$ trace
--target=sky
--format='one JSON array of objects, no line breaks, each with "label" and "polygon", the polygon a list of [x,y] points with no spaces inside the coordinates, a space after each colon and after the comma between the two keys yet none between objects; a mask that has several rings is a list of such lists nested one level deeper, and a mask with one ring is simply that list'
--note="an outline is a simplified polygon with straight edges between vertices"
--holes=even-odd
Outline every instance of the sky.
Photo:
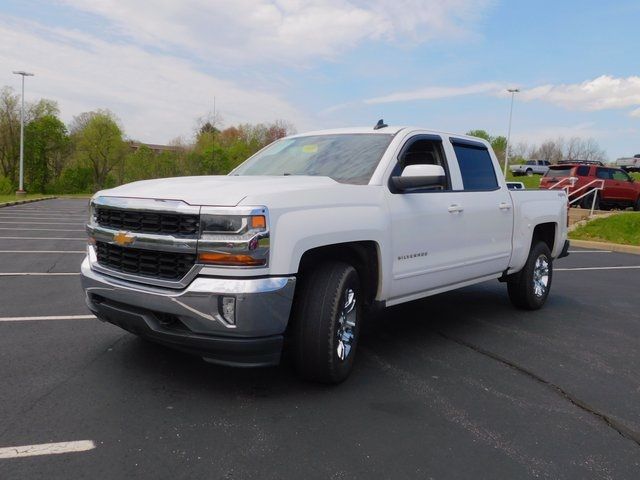
[{"label": "sky", "polygon": [[507,88],[518,88],[513,111],[512,142],[538,143],[548,138],[593,137],[612,159],[640,152],[640,0],[609,1],[575,0],[536,1],[500,0],[68,0],[49,1],[3,0],[0,4],[0,84],[20,89],[20,78],[12,70],[26,70],[36,74],[26,80],[25,100],[47,98],[57,101],[66,123],[81,112],[104,108],[116,113],[129,138],[150,143],[168,143],[178,136],[190,141],[199,119],[216,110],[222,125],[289,120],[299,132],[324,128],[374,125],[380,117],[392,125],[410,125],[460,133],[481,128],[495,135],[507,135],[510,99]]}]

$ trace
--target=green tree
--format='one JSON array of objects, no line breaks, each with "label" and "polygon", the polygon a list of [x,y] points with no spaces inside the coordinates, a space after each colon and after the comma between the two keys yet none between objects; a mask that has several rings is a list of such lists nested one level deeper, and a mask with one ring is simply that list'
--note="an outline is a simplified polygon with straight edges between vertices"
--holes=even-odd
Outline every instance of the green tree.
[{"label": "green tree", "polygon": [[124,160],[127,149],[123,136],[123,132],[114,114],[106,109],[90,112],[86,112],[74,118],[71,128],[73,142],[78,160],[85,163],[92,168],[94,185],[96,189],[101,189],[105,186],[110,173],[117,169],[120,183],[124,180]]},{"label": "green tree", "polygon": [[497,136],[495,137],[491,137],[489,141],[490,141],[492,147],[500,163],[504,164],[507,145],[507,141],[506,137],[502,136]]},{"label": "green tree", "polygon": [[9,179],[14,185],[16,183],[18,167],[19,157],[20,119],[20,112],[19,95],[15,94],[12,88],[4,86],[0,91],[0,166],[2,175]]},{"label": "green tree", "polygon": [[28,123],[25,128],[25,180],[30,191],[45,192],[52,181],[60,176],[68,154],[69,140],[66,127],[57,117],[49,113],[45,114]]},{"label": "green tree", "polygon": [[466,135],[472,136],[476,137],[481,138],[491,143],[492,138],[490,134],[486,131],[484,130],[479,129],[475,130],[471,130],[466,133]]},{"label": "green tree", "polygon": [[133,152],[126,155],[125,162],[125,172],[124,181],[129,182],[152,178],[154,178],[155,162],[155,156],[152,150],[146,145],[142,144]]}]

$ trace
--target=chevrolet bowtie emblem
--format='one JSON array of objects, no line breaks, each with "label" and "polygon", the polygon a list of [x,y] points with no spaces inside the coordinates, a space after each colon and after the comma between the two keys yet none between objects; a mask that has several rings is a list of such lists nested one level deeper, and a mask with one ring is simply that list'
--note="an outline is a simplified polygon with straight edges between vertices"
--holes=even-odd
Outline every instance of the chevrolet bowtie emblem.
[{"label": "chevrolet bowtie emblem", "polygon": [[135,241],[135,237],[127,232],[121,231],[115,234],[113,239],[116,244],[120,246],[123,246],[130,245]]}]

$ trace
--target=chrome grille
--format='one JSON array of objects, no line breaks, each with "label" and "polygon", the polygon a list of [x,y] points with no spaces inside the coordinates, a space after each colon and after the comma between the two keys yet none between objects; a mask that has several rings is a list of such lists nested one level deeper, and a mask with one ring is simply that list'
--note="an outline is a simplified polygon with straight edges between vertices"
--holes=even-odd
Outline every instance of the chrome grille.
[{"label": "chrome grille", "polygon": [[183,253],[163,252],[117,246],[103,242],[96,242],[96,251],[98,263],[107,268],[123,273],[169,280],[180,280],[186,275],[196,262],[196,255]]},{"label": "chrome grille", "polygon": [[163,234],[179,236],[194,236],[198,234],[199,230],[199,216],[192,214],[178,214],[162,212],[129,210],[109,207],[97,206],[95,212],[97,224],[103,227],[134,232],[157,234]]}]

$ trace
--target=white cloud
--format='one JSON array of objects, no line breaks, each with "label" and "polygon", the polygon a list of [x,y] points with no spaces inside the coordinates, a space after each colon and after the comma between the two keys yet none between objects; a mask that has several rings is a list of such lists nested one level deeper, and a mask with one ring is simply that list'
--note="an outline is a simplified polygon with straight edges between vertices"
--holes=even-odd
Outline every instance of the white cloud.
[{"label": "white cloud", "polygon": [[487,94],[497,95],[504,87],[497,83],[481,83],[472,85],[460,87],[444,87],[432,86],[410,91],[392,93],[387,95],[364,100],[364,104],[373,104],[390,103],[420,100],[430,100],[448,98],[468,95]]},{"label": "white cloud", "polygon": [[[625,78],[620,78],[605,75],[576,84],[543,85],[521,92],[521,98],[526,101],[539,100],[570,109],[593,111],[612,109],[623,109],[640,105],[640,77],[632,76]],[[631,112],[631,116],[640,116],[640,109]]]},{"label": "white cloud", "polygon": [[[59,101],[64,119],[68,121],[80,112],[100,108],[109,108],[122,119],[126,131],[131,137],[148,142],[165,142],[179,135],[189,135],[194,127],[195,119],[209,111],[214,95],[221,114],[226,124],[245,122],[266,122],[282,118],[293,122],[303,129],[307,121],[304,115],[277,94],[261,90],[256,86],[247,87],[203,73],[187,60],[166,54],[151,53],[135,46],[109,42],[74,31],[46,28],[41,25],[10,19],[0,20],[0,64],[10,66],[9,70],[25,68],[37,75],[27,80],[26,99],[44,97]],[[18,85],[15,76],[9,76],[1,83]]]},{"label": "white cloud", "polygon": [[370,40],[381,40],[415,44],[434,39],[462,38],[468,36],[477,19],[494,0],[234,0],[186,0],[171,2],[154,2],[152,7],[147,0],[63,0],[68,6],[107,19],[115,30],[147,46],[165,49],[180,48],[200,57],[228,62],[267,61],[308,63],[318,58],[330,58]]}]

